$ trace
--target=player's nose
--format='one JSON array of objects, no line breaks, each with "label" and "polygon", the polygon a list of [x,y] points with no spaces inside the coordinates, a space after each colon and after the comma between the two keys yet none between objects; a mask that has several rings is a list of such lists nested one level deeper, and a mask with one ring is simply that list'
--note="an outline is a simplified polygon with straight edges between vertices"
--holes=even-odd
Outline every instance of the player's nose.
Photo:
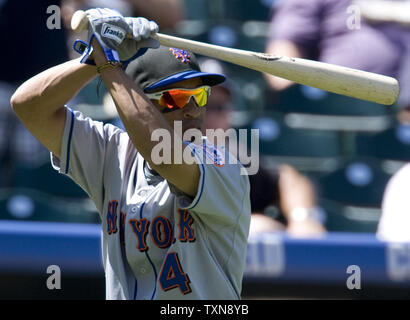
[{"label": "player's nose", "polygon": [[191,99],[187,105],[183,108],[184,112],[184,118],[196,118],[202,116],[205,111],[205,107],[199,107],[194,99]]}]

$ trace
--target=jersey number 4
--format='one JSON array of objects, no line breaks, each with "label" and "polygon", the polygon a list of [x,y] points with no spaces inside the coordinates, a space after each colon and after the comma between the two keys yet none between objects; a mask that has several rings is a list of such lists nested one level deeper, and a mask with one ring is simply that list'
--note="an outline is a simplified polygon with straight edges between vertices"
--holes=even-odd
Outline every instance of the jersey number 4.
[{"label": "jersey number 4", "polygon": [[191,292],[191,289],[189,285],[190,281],[188,275],[183,272],[178,256],[176,252],[169,252],[166,257],[162,269],[160,273],[159,280],[161,286],[164,291],[167,291],[176,287],[180,289],[181,293],[185,295]]}]

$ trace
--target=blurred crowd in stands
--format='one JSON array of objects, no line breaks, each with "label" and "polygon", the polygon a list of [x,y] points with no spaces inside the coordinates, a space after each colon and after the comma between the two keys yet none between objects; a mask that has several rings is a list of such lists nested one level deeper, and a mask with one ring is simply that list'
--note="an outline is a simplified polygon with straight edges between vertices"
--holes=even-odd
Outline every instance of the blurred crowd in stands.
[{"label": "blurred crowd in stands", "polygon": [[[302,236],[320,236],[327,231],[364,232],[378,233],[386,239],[410,239],[405,233],[409,224],[406,190],[410,180],[400,174],[407,175],[410,154],[410,1],[388,0],[179,0],[104,0],[19,1],[1,0],[0,5],[0,25],[4,31],[0,35],[4,47],[1,53],[3,63],[0,81],[0,219],[20,219],[48,221],[98,222],[98,215],[84,192],[71,181],[52,170],[47,150],[26,130],[11,111],[9,100],[16,87],[30,77],[51,66],[79,56],[71,49],[74,39],[86,36],[70,31],[70,19],[75,10],[96,7],[116,8],[124,15],[144,16],[157,22],[161,32],[213,44],[254,51],[321,61],[395,77],[400,81],[401,91],[398,102],[390,107],[337,95],[227,63],[201,57],[203,71],[225,73],[229,79],[225,84],[213,89],[207,108],[207,128],[259,129],[260,171],[250,177],[253,216],[250,233],[278,230]],[[98,120],[122,126],[107,92],[96,80],[87,85],[68,106]],[[61,28],[49,29],[46,24],[49,6],[61,7]]]}]

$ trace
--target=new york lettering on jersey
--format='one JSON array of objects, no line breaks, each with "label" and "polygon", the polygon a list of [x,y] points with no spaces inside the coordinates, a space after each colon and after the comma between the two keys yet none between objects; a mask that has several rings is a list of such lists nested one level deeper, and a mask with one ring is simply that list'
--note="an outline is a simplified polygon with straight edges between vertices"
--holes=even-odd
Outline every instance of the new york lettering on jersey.
[{"label": "new york lettering on jersey", "polygon": [[[193,242],[196,240],[193,226],[194,220],[192,216],[187,210],[181,209],[177,209],[177,214],[179,218],[176,226],[178,235],[176,239],[171,221],[167,217],[161,216],[157,216],[150,221],[148,218],[132,219],[128,221],[137,242],[135,249],[141,252],[145,252],[149,250],[147,243],[147,238],[149,234],[152,242],[158,249],[166,249],[178,240],[181,242]],[[184,271],[177,252],[171,251],[166,254],[159,276],[159,282],[162,290],[167,291],[175,288],[179,288],[182,294],[186,294],[191,292],[189,276]],[[106,217],[107,235],[116,234],[119,229],[122,234],[125,229],[124,220],[125,214],[121,212],[120,217],[120,229],[117,228],[117,220],[118,200],[113,200],[108,203],[108,208]],[[120,235],[120,239],[124,239],[124,235]]]}]

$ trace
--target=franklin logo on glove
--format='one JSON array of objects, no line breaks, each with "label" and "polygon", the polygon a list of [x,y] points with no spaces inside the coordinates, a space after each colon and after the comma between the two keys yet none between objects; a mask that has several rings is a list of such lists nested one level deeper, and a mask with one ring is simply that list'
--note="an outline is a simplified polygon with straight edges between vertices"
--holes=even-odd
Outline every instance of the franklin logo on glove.
[{"label": "franklin logo on glove", "polygon": [[124,40],[125,36],[125,31],[122,29],[116,26],[106,23],[104,23],[102,27],[102,30],[101,35],[108,38],[112,39],[118,43],[119,44]]}]

